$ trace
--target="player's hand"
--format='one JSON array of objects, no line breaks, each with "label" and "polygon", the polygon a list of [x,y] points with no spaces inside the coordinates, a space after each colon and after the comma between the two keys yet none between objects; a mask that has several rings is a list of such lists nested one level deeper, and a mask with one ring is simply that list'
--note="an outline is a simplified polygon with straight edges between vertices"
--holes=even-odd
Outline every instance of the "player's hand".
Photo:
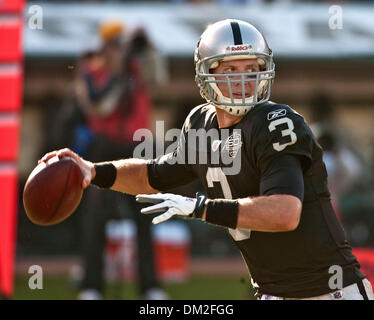
[{"label": "player's hand", "polygon": [[65,149],[57,150],[53,151],[46,154],[38,161],[38,164],[42,162],[46,162],[52,158],[56,157],[59,159],[66,157],[70,157],[74,159],[78,164],[82,171],[83,175],[82,188],[85,189],[91,182],[95,175],[95,170],[94,165],[92,162],[85,160],[71,150],[67,148],[63,148]]},{"label": "player's hand", "polygon": [[153,223],[156,224],[163,222],[169,219],[174,216],[179,216],[185,218],[196,218],[195,214],[196,210],[201,203],[201,201],[197,201],[197,199],[182,196],[168,193],[164,194],[160,193],[156,194],[140,194],[136,196],[136,201],[142,203],[153,203],[154,205],[142,209],[140,213],[146,214],[159,213],[163,213],[152,220]]}]

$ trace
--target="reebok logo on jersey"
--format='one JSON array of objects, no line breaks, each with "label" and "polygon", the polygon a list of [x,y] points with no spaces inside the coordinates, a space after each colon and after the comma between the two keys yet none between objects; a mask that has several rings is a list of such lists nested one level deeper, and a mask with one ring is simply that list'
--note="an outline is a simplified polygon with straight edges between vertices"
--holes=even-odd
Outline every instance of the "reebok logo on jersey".
[{"label": "reebok logo on jersey", "polygon": [[268,120],[272,120],[282,116],[285,116],[286,114],[286,110],[284,109],[278,109],[280,110],[276,110],[271,112],[267,114],[267,118]]}]

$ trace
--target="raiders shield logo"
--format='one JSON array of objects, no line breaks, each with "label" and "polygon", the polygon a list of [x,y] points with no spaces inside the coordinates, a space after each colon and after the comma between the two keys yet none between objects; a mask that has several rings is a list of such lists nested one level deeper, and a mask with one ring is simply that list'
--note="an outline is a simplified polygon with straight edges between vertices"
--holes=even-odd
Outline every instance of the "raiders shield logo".
[{"label": "raiders shield logo", "polygon": [[242,145],[241,134],[234,132],[226,141],[224,145],[223,149],[226,150],[231,158],[235,158]]}]

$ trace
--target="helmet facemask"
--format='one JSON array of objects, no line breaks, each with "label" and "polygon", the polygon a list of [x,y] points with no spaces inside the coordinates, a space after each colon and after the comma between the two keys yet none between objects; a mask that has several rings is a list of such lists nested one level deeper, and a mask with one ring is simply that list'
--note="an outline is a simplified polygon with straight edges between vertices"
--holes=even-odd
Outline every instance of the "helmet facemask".
[{"label": "helmet facemask", "polygon": [[[201,94],[208,102],[224,110],[230,114],[238,116],[245,114],[256,105],[269,100],[272,82],[274,78],[274,65],[272,55],[261,53],[247,53],[240,54],[236,53],[232,54],[216,55],[196,62],[196,79],[197,83],[200,88]],[[218,66],[220,61],[247,59],[252,59],[257,57],[260,67],[260,71],[256,72],[240,73],[212,73],[212,70]],[[241,83],[241,98],[234,97],[232,87],[236,83]],[[249,98],[246,93],[246,86],[249,83],[255,83],[254,93]],[[224,96],[218,86],[219,83],[226,83],[229,91],[229,96]]]}]

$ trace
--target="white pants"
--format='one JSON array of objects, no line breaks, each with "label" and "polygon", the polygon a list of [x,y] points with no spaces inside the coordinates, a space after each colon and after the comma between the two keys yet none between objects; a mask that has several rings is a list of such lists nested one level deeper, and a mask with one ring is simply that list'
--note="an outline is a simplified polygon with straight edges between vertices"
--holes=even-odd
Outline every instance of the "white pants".
[{"label": "white pants", "polygon": [[[304,298],[286,298],[273,296],[269,295],[265,295],[265,294],[261,296],[260,300],[364,300],[363,296],[360,292],[358,285],[355,283],[334,292],[326,294],[319,296]],[[369,281],[365,277],[362,281],[366,294],[369,300],[374,300],[374,296],[372,287]]]}]

